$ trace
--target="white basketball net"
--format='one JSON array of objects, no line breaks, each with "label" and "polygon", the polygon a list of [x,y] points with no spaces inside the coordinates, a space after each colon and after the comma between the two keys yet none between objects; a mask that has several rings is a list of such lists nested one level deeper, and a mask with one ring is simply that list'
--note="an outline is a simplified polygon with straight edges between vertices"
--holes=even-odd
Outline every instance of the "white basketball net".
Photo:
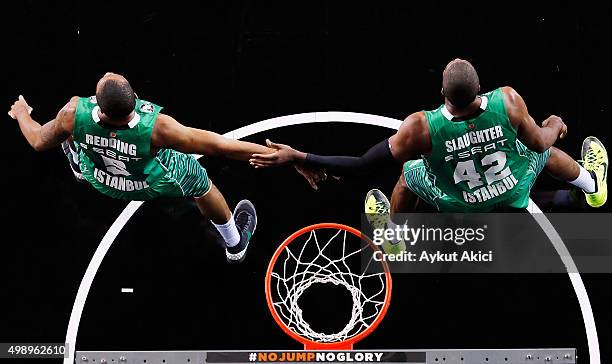
[{"label": "white basketball net", "polygon": [[[317,239],[316,230],[312,230],[304,243],[298,243],[299,237],[286,247],[276,261],[274,268],[279,270],[282,261],[282,272],[272,271],[270,287],[272,294],[272,302],[280,318],[290,330],[304,338],[321,343],[333,343],[345,341],[365,330],[374,322],[384,306],[386,289],[385,273],[381,263],[379,271],[370,272],[371,257],[363,270],[355,267],[354,261],[349,262],[349,258],[361,261],[362,257],[360,253],[368,249],[374,251],[370,245],[351,242],[348,245],[356,245],[350,249],[347,247],[347,234],[359,241],[357,237],[344,230],[339,230],[326,242],[322,243]],[[332,284],[347,289],[352,298],[352,310],[350,320],[343,329],[335,333],[316,332],[303,317],[303,312],[298,303],[301,296],[314,284]],[[306,233],[300,238],[305,239]],[[335,244],[342,244],[341,248]]]}]

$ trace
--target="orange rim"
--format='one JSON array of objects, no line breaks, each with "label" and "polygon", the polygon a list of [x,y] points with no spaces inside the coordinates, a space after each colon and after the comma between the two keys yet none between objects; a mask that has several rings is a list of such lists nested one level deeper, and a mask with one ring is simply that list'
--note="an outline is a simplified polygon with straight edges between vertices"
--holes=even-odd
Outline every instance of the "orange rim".
[{"label": "orange rim", "polygon": [[335,223],[320,223],[305,227],[295,232],[285,239],[275,252],[270,261],[266,272],[265,283],[265,293],[268,307],[275,321],[288,336],[303,344],[306,350],[348,350],[352,349],[353,345],[363,339],[375,330],[386,314],[390,304],[392,285],[391,274],[388,265],[386,261],[381,261],[385,274],[385,282],[386,288],[384,305],[380,312],[372,324],[365,330],[347,340],[333,343],[320,343],[303,337],[294,332],[282,321],[273,304],[272,299],[271,285],[272,281],[272,271],[277,260],[283,250],[293,241],[298,237],[314,230],[323,229],[334,229],[346,231],[367,242],[374,250],[381,250],[368,237],[363,235],[359,230],[346,225]]}]

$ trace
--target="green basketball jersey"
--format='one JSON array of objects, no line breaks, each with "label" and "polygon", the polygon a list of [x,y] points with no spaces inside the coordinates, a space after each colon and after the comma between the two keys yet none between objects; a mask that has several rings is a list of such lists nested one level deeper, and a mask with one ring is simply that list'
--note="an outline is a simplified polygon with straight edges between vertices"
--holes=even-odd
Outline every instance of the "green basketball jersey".
[{"label": "green basketball jersey", "polygon": [[525,155],[526,148],[517,139],[517,132],[511,124],[503,100],[503,94],[501,88],[481,96],[482,100],[479,112],[469,119],[456,121],[444,105],[435,110],[426,112],[432,146],[431,154],[422,159],[435,185],[469,210],[485,210],[498,204],[508,204],[528,192],[517,187],[520,178],[527,173],[528,159]]},{"label": "green basketball jersey", "polygon": [[98,113],[99,108],[95,97],[79,98],[74,122],[73,137],[79,151],[81,171],[86,179],[98,190],[112,197],[127,198],[131,195],[138,196],[166,174],[166,170],[157,157],[151,154],[151,138],[156,119],[161,107],[146,101],[137,99],[134,117],[125,128],[111,128],[99,124],[100,120]]}]

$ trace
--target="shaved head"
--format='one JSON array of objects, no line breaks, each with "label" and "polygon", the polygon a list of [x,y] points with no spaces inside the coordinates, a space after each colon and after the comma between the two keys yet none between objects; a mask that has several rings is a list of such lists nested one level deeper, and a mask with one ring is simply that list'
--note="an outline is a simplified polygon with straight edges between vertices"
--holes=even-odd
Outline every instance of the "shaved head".
[{"label": "shaved head", "polygon": [[112,73],[106,73],[99,81],[96,88],[96,99],[101,112],[112,119],[123,119],[130,115],[134,110],[136,102],[136,98],[133,90],[127,79],[120,75]]},{"label": "shaved head", "polygon": [[467,106],[474,101],[480,90],[479,78],[475,69],[471,63],[462,59],[455,59],[448,64],[444,70],[443,75],[443,94],[451,104],[458,108],[462,108]]}]

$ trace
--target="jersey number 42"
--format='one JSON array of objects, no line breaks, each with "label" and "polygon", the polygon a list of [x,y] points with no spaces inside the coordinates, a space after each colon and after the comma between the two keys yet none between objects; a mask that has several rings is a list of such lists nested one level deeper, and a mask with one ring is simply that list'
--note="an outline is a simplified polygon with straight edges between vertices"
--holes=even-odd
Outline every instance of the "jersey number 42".
[{"label": "jersey number 42", "polygon": [[[499,151],[486,155],[481,160],[481,164],[483,167],[490,166],[487,170],[484,171],[484,178],[488,186],[489,185],[503,179],[511,174],[511,170],[506,164],[507,159],[505,151]],[[454,178],[455,184],[459,183],[466,180],[470,189],[481,186],[484,184],[482,175],[476,171],[474,161],[472,160],[458,162],[454,172]]]}]

